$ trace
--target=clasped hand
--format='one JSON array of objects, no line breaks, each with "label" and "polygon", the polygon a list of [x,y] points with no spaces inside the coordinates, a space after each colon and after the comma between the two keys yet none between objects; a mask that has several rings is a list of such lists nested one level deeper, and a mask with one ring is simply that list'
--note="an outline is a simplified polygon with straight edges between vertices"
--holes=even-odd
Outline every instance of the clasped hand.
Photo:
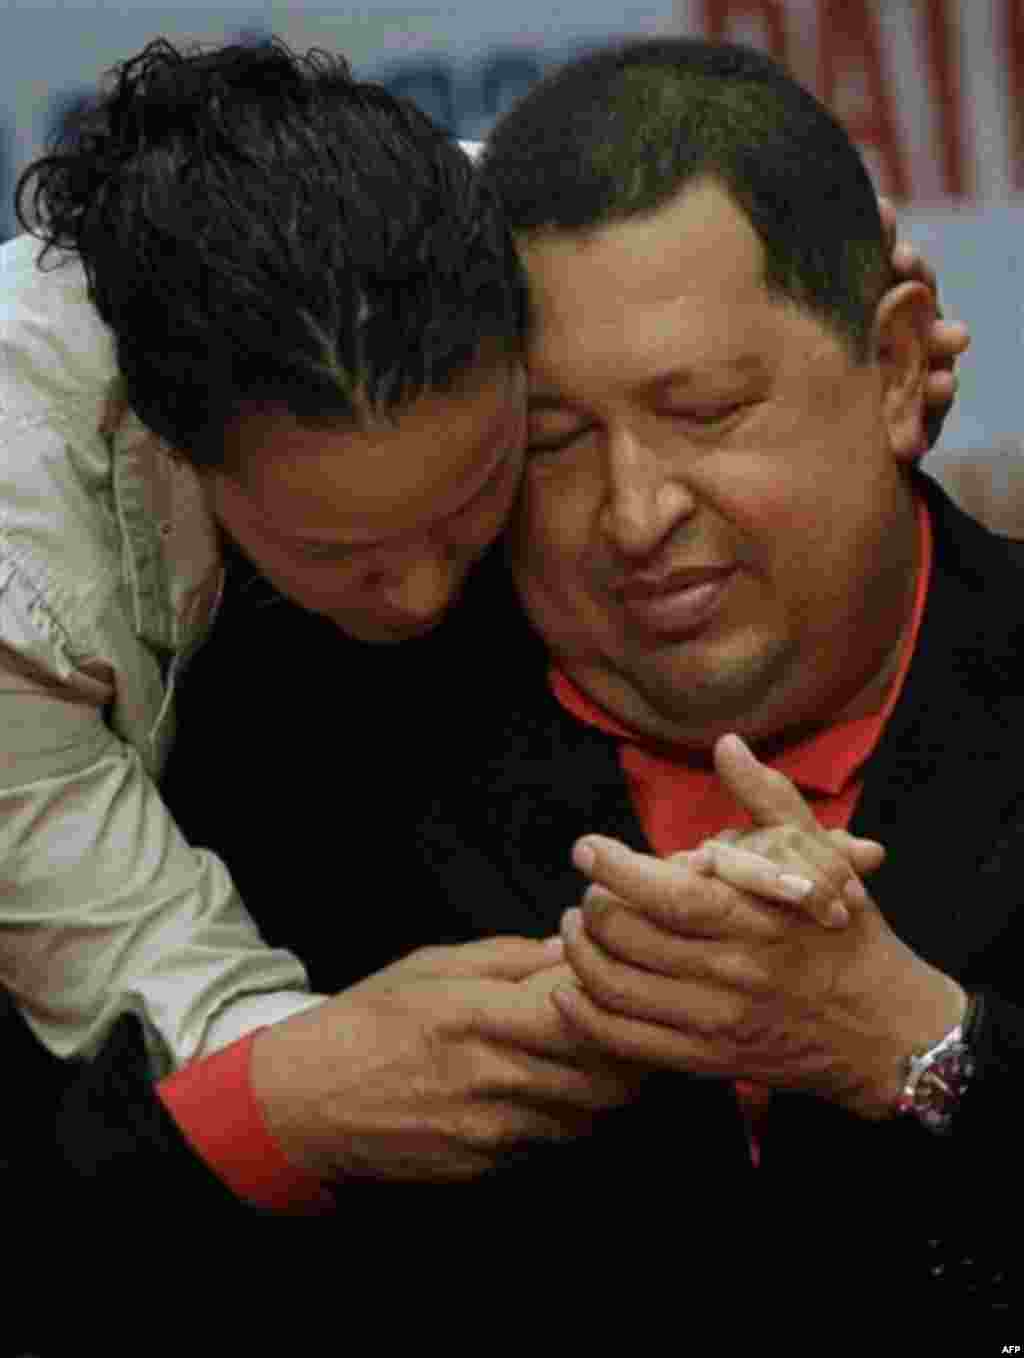
[{"label": "clasped hand", "polygon": [[966,1001],[958,985],[921,959],[893,933],[859,878],[877,869],[886,855],[880,844],[822,830],[798,791],[783,775],[760,764],[736,737],[724,737],[714,748],[717,773],[752,817],[756,828],[748,834],[731,831],[669,861],[634,852],[613,840],[590,836],[576,845],[574,860],[593,880],[580,909],[568,912],[562,930],[575,979],[552,993],[565,1019],[604,1051],[627,1060],[816,1093],[866,1117],[884,1117],[894,1108],[907,1053],[936,1040],[960,1020]]}]

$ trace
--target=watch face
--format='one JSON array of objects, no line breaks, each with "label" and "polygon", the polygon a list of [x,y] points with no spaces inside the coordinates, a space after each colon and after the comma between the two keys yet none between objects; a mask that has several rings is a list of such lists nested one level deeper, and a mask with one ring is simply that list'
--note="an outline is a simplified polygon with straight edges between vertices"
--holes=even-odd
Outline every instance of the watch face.
[{"label": "watch face", "polygon": [[936,1132],[950,1131],[950,1124],[975,1068],[968,1048],[963,1042],[955,1042],[935,1058],[920,1074],[914,1087],[908,1111],[912,1111],[925,1126]]}]

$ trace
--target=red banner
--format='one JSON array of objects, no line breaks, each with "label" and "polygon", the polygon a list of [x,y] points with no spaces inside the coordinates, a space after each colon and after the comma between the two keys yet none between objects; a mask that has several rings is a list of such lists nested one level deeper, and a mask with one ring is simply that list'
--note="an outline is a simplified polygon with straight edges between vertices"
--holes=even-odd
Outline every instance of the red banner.
[{"label": "red banner", "polygon": [[676,0],[677,27],[712,38],[752,43],[782,61],[842,119],[866,155],[884,190],[898,199],[929,203],[1001,199],[1024,190],[1024,0],[817,0]]}]

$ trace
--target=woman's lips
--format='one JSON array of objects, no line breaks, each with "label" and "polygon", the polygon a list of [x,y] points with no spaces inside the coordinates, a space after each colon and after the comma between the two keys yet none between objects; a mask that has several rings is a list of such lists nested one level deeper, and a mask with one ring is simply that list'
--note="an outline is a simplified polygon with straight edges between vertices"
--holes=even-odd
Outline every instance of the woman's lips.
[{"label": "woman's lips", "polygon": [[696,632],[710,621],[719,609],[735,574],[734,567],[696,574],[692,573],[670,578],[662,584],[638,584],[625,587],[621,593],[621,605],[629,620],[643,630],[661,637],[681,637]]}]

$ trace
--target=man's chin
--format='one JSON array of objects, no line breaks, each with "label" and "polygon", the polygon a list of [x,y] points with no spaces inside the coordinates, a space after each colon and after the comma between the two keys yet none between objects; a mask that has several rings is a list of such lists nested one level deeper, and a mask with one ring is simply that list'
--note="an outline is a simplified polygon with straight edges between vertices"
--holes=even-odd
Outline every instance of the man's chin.
[{"label": "man's chin", "polygon": [[785,687],[786,676],[793,670],[797,657],[795,646],[779,644],[769,649],[724,651],[699,658],[681,648],[675,657],[664,655],[662,664],[633,666],[630,677],[637,696],[685,743],[711,744],[716,735],[744,726],[770,702],[772,695]]}]

